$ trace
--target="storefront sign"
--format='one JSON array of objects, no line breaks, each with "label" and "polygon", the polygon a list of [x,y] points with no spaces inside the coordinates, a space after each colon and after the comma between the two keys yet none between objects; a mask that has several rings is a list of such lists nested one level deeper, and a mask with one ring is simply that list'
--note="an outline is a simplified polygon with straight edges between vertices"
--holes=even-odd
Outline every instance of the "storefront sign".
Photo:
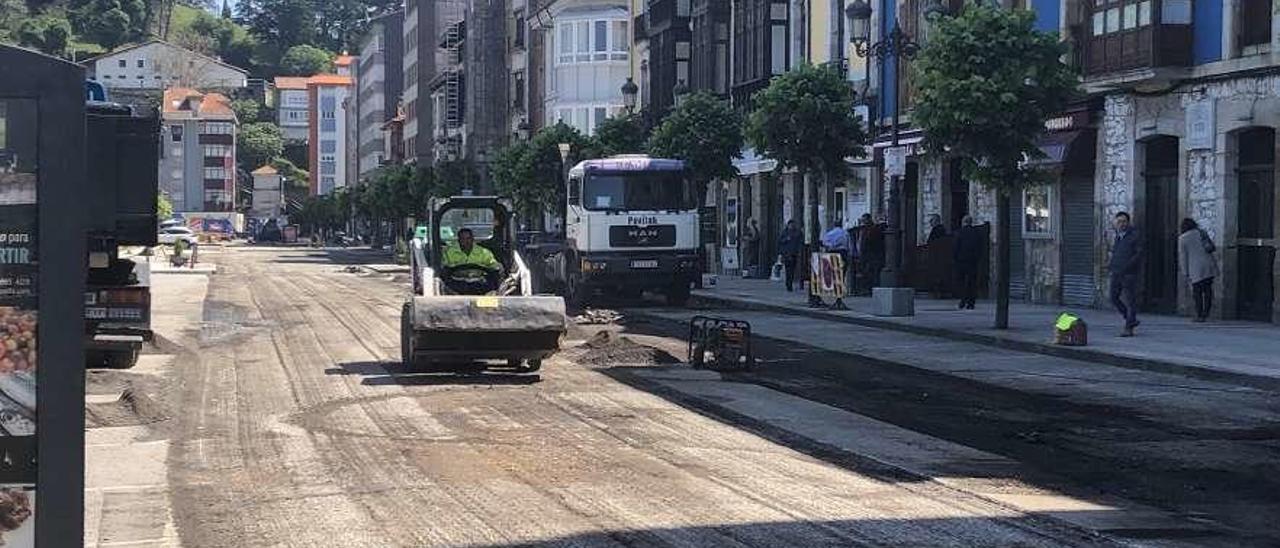
[{"label": "storefront sign", "polygon": [[1045,129],[1050,132],[1061,131],[1067,131],[1087,127],[1089,123],[1088,115],[1088,111],[1081,110],[1081,111],[1070,112],[1050,118],[1045,121]]},{"label": "storefront sign", "polygon": [[1185,110],[1186,116],[1186,141],[1188,150],[1205,150],[1214,148],[1215,122],[1214,102],[1209,99],[1188,104]]}]

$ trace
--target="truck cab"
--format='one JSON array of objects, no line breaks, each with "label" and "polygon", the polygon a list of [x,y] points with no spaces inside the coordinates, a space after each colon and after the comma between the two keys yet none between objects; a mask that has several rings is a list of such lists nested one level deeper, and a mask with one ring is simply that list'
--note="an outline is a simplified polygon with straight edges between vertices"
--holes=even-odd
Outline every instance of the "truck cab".
[{"label": "truck cab", "polygon": [[698,275],[698,217],[694,186],[689,180],[685,164],[681,160],[652,158],[644,155],[623,155],[580,162],[571,169],[567,178],[564,247],[548,257],[546,278],[561,284],[567,301],[574,306],[585,306],[599,293],[634,298],[646,291],[664,294],[671,304],[682,305],[689,299],[691,285]]}]

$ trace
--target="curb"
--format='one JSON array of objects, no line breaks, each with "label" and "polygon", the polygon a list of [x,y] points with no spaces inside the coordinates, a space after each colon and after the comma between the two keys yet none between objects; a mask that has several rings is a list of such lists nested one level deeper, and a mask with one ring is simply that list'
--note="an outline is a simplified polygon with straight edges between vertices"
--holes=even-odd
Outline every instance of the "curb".
[{"label": "curb", "polygon": [[1200,380],[1218,382],[1266,390],[1280,390],[1280,378],[1261,376],[1202,367],[1152,359],[1118,355],[1095,350],[1018,340],[996,336],[964,332],[941,328],[905,324],[872,318],[830,314],[817,310],[804,309],[758,301],[753,299],[716,296],[694,291],[693,303],[732,309],[766,311],[889,330],[934,337],[1056,357],[1103,364],[1122,368],[1186,376]]}]

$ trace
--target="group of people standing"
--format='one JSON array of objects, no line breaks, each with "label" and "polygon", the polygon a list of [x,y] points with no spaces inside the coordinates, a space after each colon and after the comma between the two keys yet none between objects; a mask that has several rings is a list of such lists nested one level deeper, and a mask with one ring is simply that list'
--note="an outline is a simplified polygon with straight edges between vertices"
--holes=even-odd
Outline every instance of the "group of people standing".
[{"label": "group of people standing", "polygon": [[[864,214],[854,228],[835,227],[821,236],[822,251],[842,254],[847,269],[848,293],[852,295],[866,295],[878,284],[880,271],[885,265],[885,226],[875,222],[870,214]],[[1111,302],[1125,320],[1120,336],[1133,336],[1141,321],[1137,318],[1139,293],[1145,256],[1144,242],[1127,212],[1118,212],[1114,218],[1115,237],[1108,266]],[[1208,234],[1191,218],[1182,219],[1178,241],[1179,273],[1191,289],[1194,301],[1193,322],[1206,322],[1210,314],[1213,301],[1213,285],[1218,272],[1214,243]],[[988,255],[988,232],[974,224],[974,219],[966,214],[954,236],[951,261],[959,295],[958,308],[971,310],[975,308],[983,264]],[[796,221],[790,219],[778,238],[777,245],[786,291],[794,291],[797,273],[806,250],[805,238]],[[758,265],[760,234],[756,220],[750,220],[746,237],[753,254],[753,261]],[[930,215],[927,242],[932,243],[948,235],[938,215]]]},{"label": "group of people standing", "polygon": [[[850,294],[866,294],[877,282],[880,271],[884,266],[885,258],[884,230],[882,225],[874,222],[870,214],[864,214],[855,228],[836,227],[823,234],[821,238],[822,250],[829,253],[838,253],[843,257],[848,281],[847,287]],[[788,293],[795,290],[795,280],[805,248],[804,235],[795,220],[789,220],[778,240],[779,259],[784,271],[784,284]]]}]

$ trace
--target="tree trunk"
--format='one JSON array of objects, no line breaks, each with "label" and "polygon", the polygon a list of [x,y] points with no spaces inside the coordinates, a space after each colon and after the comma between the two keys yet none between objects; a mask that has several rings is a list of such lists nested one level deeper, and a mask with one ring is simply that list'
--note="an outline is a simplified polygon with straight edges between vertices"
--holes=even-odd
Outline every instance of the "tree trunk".
[{"label": "tree trunk", "polygon": [[1010,239],[1011,235],[1010,218],[1011,199],[1008,190],[1002,189],[997,191],[996,254],[996,310],[995,329],[1008,329],[1009,325],[1010,281]]}]

